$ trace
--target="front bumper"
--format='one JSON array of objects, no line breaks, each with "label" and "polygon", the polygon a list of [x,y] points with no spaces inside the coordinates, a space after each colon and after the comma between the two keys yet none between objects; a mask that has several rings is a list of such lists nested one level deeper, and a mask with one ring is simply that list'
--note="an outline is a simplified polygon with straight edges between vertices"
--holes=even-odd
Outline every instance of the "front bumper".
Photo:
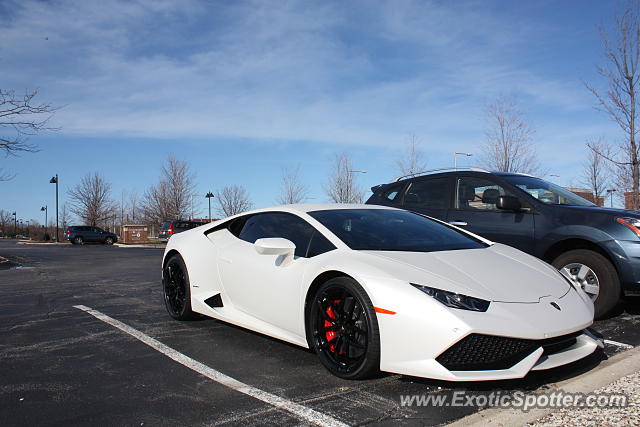
[{"label": "front bumper", "polygon": [[[530,371],[549,369],[579,360],[594,352],[598,346],[597,340],[584,330],[593,323],[593,306],[586,296],[573,289],[561,298],[543,297],[536,303],[508,303],[492,302],[487,312],[474,312],[446,308],[441,304],[433,302],[425,295],[424,299],[412,298],[399,307],[397,315],[392,316],[381,314],[377,316],[381,339],[381,370],[406,375],[451,381],[496,380],[522,378]],[[473,334],[515,341],[526,341],[529,345],[505,364],[481,367],[468,366],[463,369],[452,364],[449,369],[438,361],[441,355]],[[544,347],[556,338],[571,335],[576,340],[566,345]],[[559,311],[551,302],[560,307]],[[394,311],[394,307],[384,307]]]}]

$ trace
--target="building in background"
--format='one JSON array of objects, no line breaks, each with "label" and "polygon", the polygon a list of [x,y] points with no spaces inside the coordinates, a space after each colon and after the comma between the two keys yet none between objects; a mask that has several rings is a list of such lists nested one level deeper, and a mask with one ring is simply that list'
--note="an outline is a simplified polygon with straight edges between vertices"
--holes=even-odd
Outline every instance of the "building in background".
[{"label": "building in background", "polygon": [[605,200],[604,196],[598,196],[596,201],[596,198],[591,190],[583,188],[576,188],[566,187],[566,189],[585,199],[590,201],[594,203],[599,206],[604,206]]}]

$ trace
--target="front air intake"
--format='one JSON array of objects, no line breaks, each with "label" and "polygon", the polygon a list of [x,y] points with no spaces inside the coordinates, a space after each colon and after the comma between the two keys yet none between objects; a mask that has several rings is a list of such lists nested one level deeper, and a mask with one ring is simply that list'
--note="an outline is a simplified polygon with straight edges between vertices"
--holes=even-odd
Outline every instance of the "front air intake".
[{"label": "front air intake", "polygon": [[570,334],[541,340],[533,340],[477,334],[470,334],[452,346],[435,359],[449,370],[454,371],[499,370],[508,369],[515,365],[538,348],[542,346],[546,355],[556,353],[573,345],[576,341],[576,337],[583,332],[579,331]]}]

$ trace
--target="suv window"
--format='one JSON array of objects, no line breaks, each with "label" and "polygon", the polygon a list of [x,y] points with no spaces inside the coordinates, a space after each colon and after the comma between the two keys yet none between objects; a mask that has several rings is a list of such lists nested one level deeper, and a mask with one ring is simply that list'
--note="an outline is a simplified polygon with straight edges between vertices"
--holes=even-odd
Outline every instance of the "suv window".
[{"label": "suv window", "polygon": [[384,201],[399,203],[401,198],[402,188],[404,187],[404,183],[400,183],[402,184],[389,185],[382,193],[380,197]]},{"label": "suv window", "polygon": [[490,180],[484,178],[468,177],[461,177],[457,179],[456,188],[455,209],[471,210],[494,211],[498,210],[496,204],[499,196],[507,194],[503,187]]},{"label": "suv window", "polygon": [[[317,232],[312,226],[302,219],[292,214],[276,212],[253,215],[247,219],[238,236],[241,239],[253,244],[257,239],[264,238],[279,237],[287,239],[291,241],[296,245],[295,256],[302,257],[307,257],[307,253],[312,239]],[[322,242],[324,236],[320,235],[318,242],[314,242],[314,249],[309,256],[317,255],[324,252],[317,252],[324,250],[329,242]]]},{"label": "suv window", "polygon": [[447,204],[448,178],[443,177],[416,181],[411,183],[404,197],[404,205],[409,208],[438,209],[447,209]]}]

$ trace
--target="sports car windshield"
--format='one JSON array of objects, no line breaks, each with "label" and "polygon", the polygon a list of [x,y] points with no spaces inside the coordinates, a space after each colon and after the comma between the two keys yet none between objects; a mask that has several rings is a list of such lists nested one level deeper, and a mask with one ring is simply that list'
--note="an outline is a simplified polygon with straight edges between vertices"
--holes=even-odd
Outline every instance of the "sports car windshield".
[{"label": "sports car windshield", "polygon": [[538,200],[546,204],[582,206],[595,206],[595,204],[581,197],[570,191],[551,183],[538,178],[526,176],[512,175],[507,175],[502,177],[507,181],[525,191]]},{"label": "sports car windshield", "polygon": [[486,248],[487,245],[456,230],[420,215],[406,211],[381,209],[337,209],[309,212],[310,215],[326,227],[352,249],[359,250],[428,252],[452,250]]}]

